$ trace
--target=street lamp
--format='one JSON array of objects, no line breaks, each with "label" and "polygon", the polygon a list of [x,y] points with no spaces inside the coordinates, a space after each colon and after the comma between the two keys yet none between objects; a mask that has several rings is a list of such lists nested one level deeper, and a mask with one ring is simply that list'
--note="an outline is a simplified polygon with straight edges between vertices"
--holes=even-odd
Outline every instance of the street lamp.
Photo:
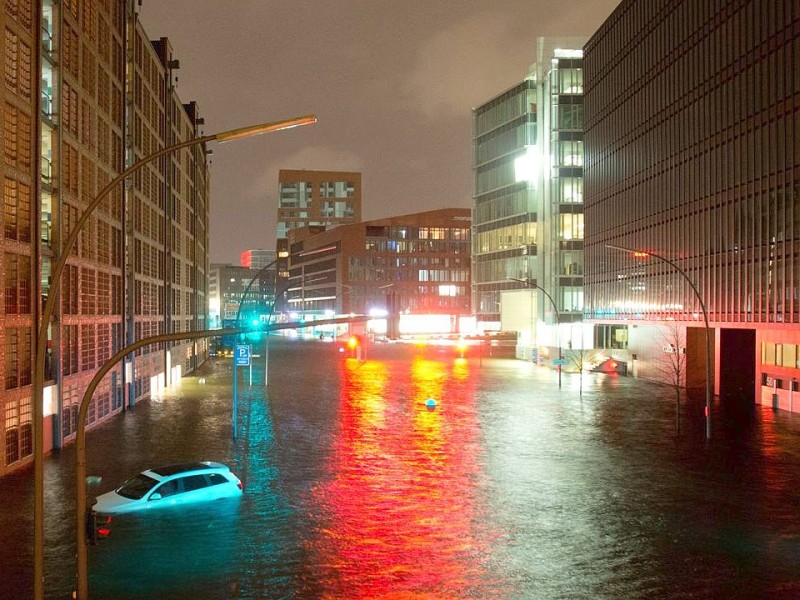
[{"label": "street lamp", "polygon": [[42,400],[44,384],[45,352],[48,331],[60,285],[60,279],[68,258],[84,225],[92,213],[109,194],[130,175],[157,159],[181,149],[215,141],[222,143],[262,134],[315,123],[317,119],[313,114],[286,120],[244,127],[187,140],[162,149],[139,160],[126,169],[109,183],[85,209],[60,249],[60,255],[52,269],[51,284],[41,314],[41,320],[38,327],[32,385],[34,438],[34,599],[42,600],[44,596],[44,524],[43,411]]},{"label": "street lamp", "polygon": [[554,300],[546,291],[533,281],[529,279],[509,278],[509,279],[523,284],[533,289],[538,289],[550,302],[553,308],[556,322],[556,340],[558,348],[558,381],[559,389],[561,389],[562,380],[561,376],[562,370],[562,363],[563,359],[562,355],[562,351],[560,343],[560,318],[558,308]]},{"label": "street lamp", "polygon": [[637,250],[610,244],[604,244],[607,248],[626,252],[634,256],[641,258],[651,257],[661,261],[673,267],[687,281],[698,300],[703,314],[705,326],[706,350],[706,359],[705,363],[706,377],[706,405],[705,410],[706,432],[706,440],[711,438],[711,365],[711,345],[709,321],[706,307],[702,297],[694,283],[684,270],[680,268],[677,264],[662,256],[647,251]]},{"label": "street lamp", "polygon": [[[198,339],[223,335],[229,333],[236,335],[244,333],[245,328],[224,331],[220,329],[170,333],[157,335],[133,342],[117,352],[100,368],[88,385],[78,409],[76,437],[76,537],[77,571],[77,600],[88,600],[88,573],[86,529],[84,520],[87,515],[86,488],[87,484],[86,449],[86,419],[90,402],[95,390],[105,375],[128,354],[147,345],[164,342]],[[365,321],[368,317],[364,315],[324,320],[325,324],[337,324],[345,322]],[[285,323],[274,325],[268,325],[265,329],[268,335],[272,329],[286,329],[304,327],[306,323]]]},{"label": "street lamp", "polygon": [[[237,420],[238,406],[237,383],[237,356],[234,348],[232,387],[232,436],[235,441],[237,434]],[[279,259],[277,258],[260,269],[251,279],[240,297],[236,317],[235,323],[238,328],[240,322],[242,309],[245,299],[253,284],[265,271],[276,264]],[[267,350],[264,351],[268,353],[268,343],[269,331],[267,331]],[[266,368],[265,370],[265,381],[266,379]]]}]

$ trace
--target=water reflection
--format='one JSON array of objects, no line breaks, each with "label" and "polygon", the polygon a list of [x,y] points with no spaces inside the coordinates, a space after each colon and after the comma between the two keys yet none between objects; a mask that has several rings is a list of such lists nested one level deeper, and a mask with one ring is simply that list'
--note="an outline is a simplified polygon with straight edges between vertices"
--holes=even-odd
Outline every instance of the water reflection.
[{"label": "water reflection", "polygon": [[[89,472],[105,477],[98,494],[151,466],[189,460],[214,459],[230,465],[246,486],[241,502],[220,514],[198,512],[116,518],[111,538],[90,549],[90,591],[92,598],[512,598],[798,598],[800,589],[800,418],[764,409],[737,415],[714,406],[712,441],[704,440],[703,397],[687,399],[680,433],[675,429],[675,404],[671,392],[640,381],[594,374],[585,376],[582,398],[577,377],[565,377],[560,391],[555,373],[517,360],[468,360],[391,345],[370,348],[369,362],[346,361],[326,343],[276,343],[271,356],[269,392],[263,387],[263,364],[254,370],[254,385],[241,384],[239,437],[231,441],[230,359],[209,364],[204,386],[191,376],[157,402],[145,403],[89,433]],[[74,447],[69,446],[46,460],[45,576],[48,598],[67,598],[74,587]],[[1,479],[0,599],[32,597],[32,478],[21,472]],[[437,400],[434,411],[425,406],[428,398]]]},{"label": "water reflection", "polygon": [[240,526],[240,499],[229,499],[192,507],[170,508],[148,513],[114,516],[112,523],[112,535],[97,546],[91,547],[90,559],[92,564],[90,586],[93,598],[107,598],[112,599],[152,597],[153,593],[178,598],[209,598],[208,588],[217,589],[223,580],[234,586],[237,579],[237,551]]},{"label": "water reflection", "polygon": [[[401,597],[406,593],[442,594],[446,597],[507,597],[507,591],[496,585],[486,567],[492,536],[482,519],[482,485],[473,390],[463,364],[448,373],[448,363],[417,358],[411,363],[345,361],[342,365],[339,426],[327,470],[331,477],[312,490],[311,507],[322,519],[307,542],[328,597],[366,598]],[[428,411],[424,401],[433,397],[439,402],[435,411]]]}]

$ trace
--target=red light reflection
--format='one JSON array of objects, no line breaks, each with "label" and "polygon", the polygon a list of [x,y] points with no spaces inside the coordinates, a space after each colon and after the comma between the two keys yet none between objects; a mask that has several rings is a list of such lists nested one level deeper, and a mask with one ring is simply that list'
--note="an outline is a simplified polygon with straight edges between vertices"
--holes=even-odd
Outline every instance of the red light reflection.
[{"label": "red light reflection", "polygon": [[[408,370],[408,363],[344,362],[341,367],[340,425],[328,465],[330,480],[320,483],[312,492],[310,509],[320,515],[321,524],[307,543],[316,567],[313,577],[329,598],[474,598],[508,597],[508,591],[496,586],[483,564],[490,552],[492,536],[484,524],[487,509],[482,503],[479,431],[472,380],[465,361],[457,365],[418,357]],[[435,410],[425,406],[429,397],[436,400]]]}]

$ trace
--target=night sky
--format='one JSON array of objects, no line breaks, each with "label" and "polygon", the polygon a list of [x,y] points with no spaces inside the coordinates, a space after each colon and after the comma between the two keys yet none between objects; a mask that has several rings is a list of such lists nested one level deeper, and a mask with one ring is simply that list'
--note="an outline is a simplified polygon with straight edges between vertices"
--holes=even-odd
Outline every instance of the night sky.
[{"label": "night sky", "polygon": [[246,125],[315,113],[318,124],[223,145],[213,144],[212,169],[211,260],[238,263],[240,251],[252,248],[274,249],[278,169],[352,170],[362,172],[364,220],[439,208],[472,206],[471,109],[523,80],[535,58],[535,39],[540,36],[591,36],[618,4],[620,0],[348,0],[143,0],[139,18],[151,39],[168,37],[179,62],[177,92],[184,103],[195,99],[205,120],[204,133],[209,134]]}]

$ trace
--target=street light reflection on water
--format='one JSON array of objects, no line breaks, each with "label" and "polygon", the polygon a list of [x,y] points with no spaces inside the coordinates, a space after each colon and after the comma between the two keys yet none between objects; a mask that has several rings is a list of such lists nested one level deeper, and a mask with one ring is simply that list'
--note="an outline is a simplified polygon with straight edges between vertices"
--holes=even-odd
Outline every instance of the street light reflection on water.
[{"label": "street light reflection on water", "polygon": [[[326,515],[313,537],[307,540],[314,564],[324,565],[323,578],[331,598],[373,598],[403,591],[410,593],[446,589],[449,597],[509,597],[503,590],[495,587],[486,566],[494,534],[480,516],[485,510],[479,488],[483,477],[477,455],[475,396],[463,362],[455,364],[416,357],[409,366],[408,378],[389,373],[384,363],[349,360],[341,365],[340,419],[327,470],[333,477],[315,486],[311,499],[312,512]],[[427,410],[426,399],[441,398],[436,411]]]},{"label": "street light reflection on water", "polygon": [[[703,436],[703,397],[691,397],[682,410],[683,427],[676,433],[673,391],[629,378],[586,373],[581,397],[577,375],[567,375],[559,391],[555,372],[519,360],[459,358],[446,350],[395,345],[371,345],[367,362],[344,357],[329,343],[276,340],[271,342],[269,389],[265,394],[263,366],[254,369],[252,387],[243,383],[239,438],[230,437],[231,359],[217,359],[163,394],[157,402],[143,402],[88,434],[88,473],[104,477],[91,493],[101,494],[146,468],[172,462],[209,459],[227,463],[245,484],[244,497],[228,505],[114,518],[110,538],[89,549],[89,591],[92,599],[363,598],[700,598],[752,596],[800,598],[800,418],[759,408],[743,423],[715,406],[715,437],[708,443]],[[46,460],[46,579],[52,598],[68,597],[74,586],[73,512],[74,448],[69,446]],[[0,545],[0,599],[31,598],[30,475],[22,471],[0,479],[4,544]]]}]

